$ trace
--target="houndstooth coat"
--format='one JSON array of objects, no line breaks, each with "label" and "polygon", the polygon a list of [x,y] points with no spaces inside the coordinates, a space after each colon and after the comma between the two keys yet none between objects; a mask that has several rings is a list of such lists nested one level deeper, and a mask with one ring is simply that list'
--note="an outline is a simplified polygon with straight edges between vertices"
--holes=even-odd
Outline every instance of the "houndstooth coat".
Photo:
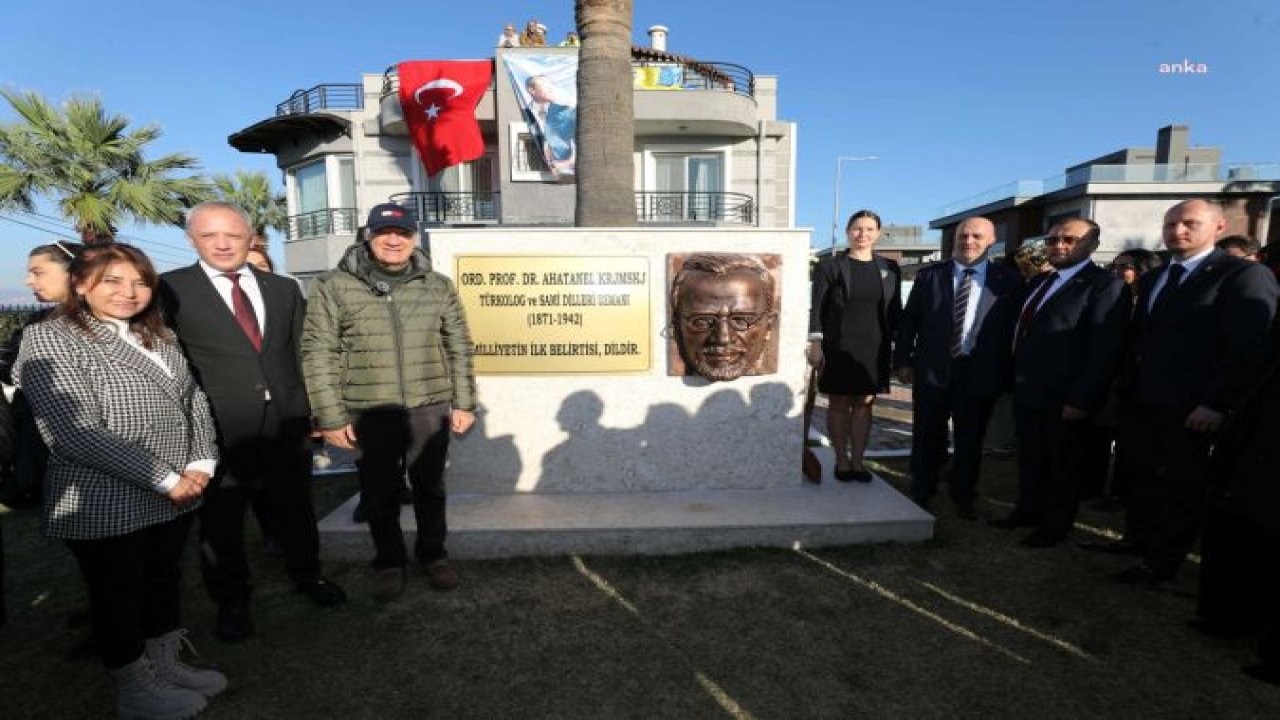
[{"label": "houndstooth coat", "polygon": [[120,338],[112,326],[90,318],[88,334],[63,317],[27,327],[13,374],[31,405],[38,429],[51,450],[45,488],[44,534],[63,539],[94,539],[123,535],[173,519],[199,506],[197,501],[178,507],[156,489],[170,472],[180,472],[192,461],[217,458],[214,426],[206,397],[194,381],[176,341],[156,342],[154,349],[172,371],[172,378],[143,353]]}]

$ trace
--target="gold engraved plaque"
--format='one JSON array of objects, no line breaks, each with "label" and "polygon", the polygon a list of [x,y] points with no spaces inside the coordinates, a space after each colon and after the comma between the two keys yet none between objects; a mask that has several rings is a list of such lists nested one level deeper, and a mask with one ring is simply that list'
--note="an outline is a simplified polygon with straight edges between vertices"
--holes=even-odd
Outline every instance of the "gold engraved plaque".
[{"label": "gold engraved plaque", "polygon": [[480,374],[620,373],[643,371],[650,369],[652,354],[649,259],[642,257],[612,256],[601,257],[497,255],[457,255],[455,280],[474,343],[474,368]]}]

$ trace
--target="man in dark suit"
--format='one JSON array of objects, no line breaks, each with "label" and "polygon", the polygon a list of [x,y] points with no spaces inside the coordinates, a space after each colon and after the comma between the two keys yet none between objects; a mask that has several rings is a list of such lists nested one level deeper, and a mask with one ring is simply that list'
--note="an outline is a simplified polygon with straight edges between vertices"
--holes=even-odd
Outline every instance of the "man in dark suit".
[{"label": "man in dark suit", "polygon": [[1019,463],[1019,490],[1014,512],[989,524],[1000,528],[1032,527],[1036,530],[1021,541],[1025,547],[1047,548],[1057,544],[1068,534],[1075,517],[1089,431],[1090,416],[1103,407],[1122,352],[1130,305],[1123,281],[1093,263],[1090,256],[1099,245],[1100,229],[1091,219],[1067,219],[1052,226],[1045,239],[1046,255],[1053,270],[1036,278],[1022,307],[1014,337],[1014,407]]},{"label": "man in dark suit", "polygon": [[1126,438],[1131,438],[1134,463],[1132,497],[1126,522],[1126,538],[1107,551],[1141,553],[1144,561],[1115,576],[1116,581],[1152,587],[1172,578],[1198,536],[1209,476],[1209,453],[1215,434],[1225,417],[1239,406],[1268,359],[1278,291],[1275,279],[1266,268],[1213,247],[1227,225],[1220,206],[1198,199],[1178,203],[1165,214],[1163,236],[1172,260],[1162,271],[1149,273],[1140,282],[1127,395],[1130,404],[1124,421]]},{"label": "man in dark suit", "polygon": [[243,537],[246,506],[253,494],[265,493],[275,513],[275,538],[285,552],[286,568],[298,591],[323,607],[345,601],[343,589],[321,576],[318,535],[311,494],[310,409],[300,370],[298,352],[305,307],[296,281],[256,270],[245,263],[253,234],[242,210],[227,203],[204,203],[190,210],[186,231],[200,258],[197,264],[163,274],[162,292],[169,319],[213,408],[222,460],[206,495],[201,524],[201,561],[206,585],[218,608],[215,635],[231,643],[254,633],[249,607],[251,587]]},{"label": "man in dark suit", "polygon": [[954,452],[947,484],[958,516],[968,520],[976,517],[973,506],[985,432],[995,399],[1007,388],[1011,342],[1023,291],[1023,280],[1015,269],[988,261],[987,250],[995,241],[995,226],[983,217],[968,218],[957,227],[951,260],[920,269],[899,323],[894,352],[895,373],[902,382],[913,384],[913,417],[911,469],[911,495],[924,508],[936,490],[946,449],[947,423],[951,419],[954,431]]},{"label": "man in dark suit", "polygon": [[1197,617],[1187,622],[1195,629],[1214,636],[1229,637],[1257,635],[1260,663],[1242,668],[1250,677],[1280,685],[1280,484],[1275,477],[1275,466],[1280,453],[1276,440],[1280,435],[1280,364],[1273,360],[1258,384],[1251,388],[1245,401],[1229,418],[1215,442],[1209,506],[1202,540]]}]

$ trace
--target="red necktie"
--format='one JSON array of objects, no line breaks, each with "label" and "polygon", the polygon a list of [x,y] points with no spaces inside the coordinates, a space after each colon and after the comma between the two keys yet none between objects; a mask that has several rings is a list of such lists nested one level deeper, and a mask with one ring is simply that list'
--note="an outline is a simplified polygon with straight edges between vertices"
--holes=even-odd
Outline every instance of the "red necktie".
[{"label": "red necktie", "polygon": [[1022,339],[1028,331],[1030,323],[1047,293],[1059,277],[1057,272],[1051,272],[1037,289],[1030,300],[1024,308],[1018,324],[1016,339]]},{"label": "red necktie", "polygon": [[240,275],[236,273],[228,273],[223,275],[232,282],[232,302],[235,319],[250,341],[256,352],[261,350],[262,339],[255,311],[246,293],[239,285]]}]

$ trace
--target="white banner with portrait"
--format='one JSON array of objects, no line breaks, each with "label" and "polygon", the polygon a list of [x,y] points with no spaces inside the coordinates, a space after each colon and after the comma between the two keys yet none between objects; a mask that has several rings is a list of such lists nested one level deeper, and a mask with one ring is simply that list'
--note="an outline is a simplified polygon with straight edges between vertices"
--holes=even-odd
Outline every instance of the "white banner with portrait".
[{"label": "white banner with portrait", "polygon": [[576,148],[577,93],[576,89],[578,54],[544,54],[508,53],[503,56],[515,93],[519,100],[530,131],[533,135],[548,170],[556,176],[571,176],[575,174]]}]

